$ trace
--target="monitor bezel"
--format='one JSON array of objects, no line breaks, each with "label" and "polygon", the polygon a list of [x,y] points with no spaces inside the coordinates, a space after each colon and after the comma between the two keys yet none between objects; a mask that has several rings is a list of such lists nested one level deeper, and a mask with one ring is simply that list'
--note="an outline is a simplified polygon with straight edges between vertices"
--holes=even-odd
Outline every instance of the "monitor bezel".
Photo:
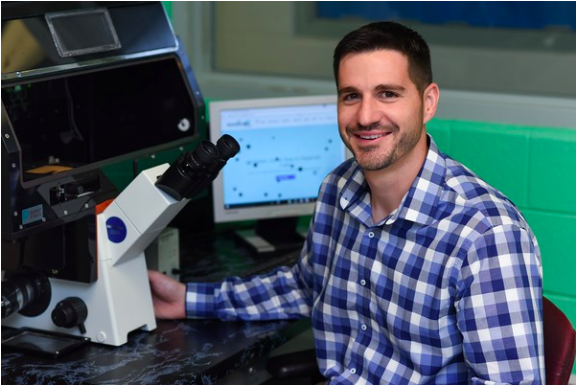
[{"label": "monitor bezel", "polygon": [[[214,223],[224,223],[251,220],[259,220],[312,215],[316,201],[301,203],[244,207],[225,209],[223,189],[223,172],[221,172],[213,182],[212,190]],[[337,104],[337,95],[319,95],[318,96],[286,97],[216,101],[209,103],[209,130],[211,140],[218,139],[223,134],[221,130],[221,111],[254,108],[269,108],[291,106],[327,104]],[[349,151],[343,144],[344,161],[352,156]]]}]

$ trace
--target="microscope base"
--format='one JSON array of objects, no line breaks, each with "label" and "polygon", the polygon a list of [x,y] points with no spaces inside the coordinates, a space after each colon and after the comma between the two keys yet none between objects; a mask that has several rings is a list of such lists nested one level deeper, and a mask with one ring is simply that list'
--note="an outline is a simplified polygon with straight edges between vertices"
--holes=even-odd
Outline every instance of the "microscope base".
[{"label": "microscope base", "polygon": [[[99,261],[99,279],[94,283],[89,284],[55,279],[50,279],[52,291],[52,298],[48,309],[40,315],[33,317],[29,317],[18,314],[13,314],[2,320],[2,325],[17,328],[26,327],[84,337],[89,338],[93,342],[115,346],[119,346],[127,342],[127,336],[130,332],[141,328],[147,331],[155,330],[156,326],[144,255],[121,263],[112,268],[109,261]],[[88,317],[84,325],[86,333],[82,333],[78,327],[68,328],[57,327],[52,321],[51,314],[57,303],[70,296],[80,297],[85,302],[88,309]]]}]

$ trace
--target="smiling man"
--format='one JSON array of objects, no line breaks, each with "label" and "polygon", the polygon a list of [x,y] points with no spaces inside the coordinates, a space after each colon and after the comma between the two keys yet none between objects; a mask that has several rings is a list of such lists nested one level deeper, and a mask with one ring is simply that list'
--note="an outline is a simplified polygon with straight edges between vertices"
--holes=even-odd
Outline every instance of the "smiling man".
[{"label": "smiling man", "polygon": [[308,236],[296,266],[282,267],[256,278],[231,278],[216,284],[179,284],[158,273],[149,273],[158,318],[194,317],[253,320],[311,317],[319,368],[330,384],[383,384],[542,383],[544,379],[542,320],[542,274],[538,244],[526,221],[513,203],[462,165],[440,152],[425,127],[436,111],[440,91],[433,81],[428,45],[415,31],[393,22],[375,22],[346,35],[335,49],[334,70],[338,93],[338,118],[341,137],[355,157],[336,168],[322,183]]}]

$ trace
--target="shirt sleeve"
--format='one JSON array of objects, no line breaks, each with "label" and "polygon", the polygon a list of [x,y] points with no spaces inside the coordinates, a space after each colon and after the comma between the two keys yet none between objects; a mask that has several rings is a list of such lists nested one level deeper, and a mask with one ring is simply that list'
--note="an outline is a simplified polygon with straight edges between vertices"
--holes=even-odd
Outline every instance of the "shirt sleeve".
[{"label": "shirt sleeve", "polygon": [[294,319],[310,317],[311,309],[311,298],[309,290],[300,277],[302,266],[301,262],[292,267],[280,267],[267,274],[245,278],[234,277],[226,279],[221,283],[191,283],[187,284],[186,300],[185,305],[187,318],[217,318],[223,320],[247,320],[256,321],[261,320]]},{"label": "shirt sleeve", "polygon": [[467,257],[461,270],[462,279],[456,302],[458,326],[463,336],[463,352],[465,360],[471,371],[471,383],[476,384],[492,384],[496,383],[521,384],[542,384],[544,379],[544,362],[542,306],[542,271],[538,248],[533,243],[529,232],[513,225],[499,225],[476,238],[467,253]]}]

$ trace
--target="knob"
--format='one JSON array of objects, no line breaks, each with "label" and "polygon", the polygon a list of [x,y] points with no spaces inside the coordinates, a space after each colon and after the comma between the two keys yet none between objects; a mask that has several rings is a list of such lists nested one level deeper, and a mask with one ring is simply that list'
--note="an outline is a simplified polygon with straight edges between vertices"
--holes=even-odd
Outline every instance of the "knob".
[{"label": "knob", "polygon": [[78,326],[83,330],[84,328],[83,324],[87,317],[88,311],[87,307],[84,301],[77,297],[68,297],[59,302],[55,307],[51,315],[53,323],[59,327],[70,328]]}]

